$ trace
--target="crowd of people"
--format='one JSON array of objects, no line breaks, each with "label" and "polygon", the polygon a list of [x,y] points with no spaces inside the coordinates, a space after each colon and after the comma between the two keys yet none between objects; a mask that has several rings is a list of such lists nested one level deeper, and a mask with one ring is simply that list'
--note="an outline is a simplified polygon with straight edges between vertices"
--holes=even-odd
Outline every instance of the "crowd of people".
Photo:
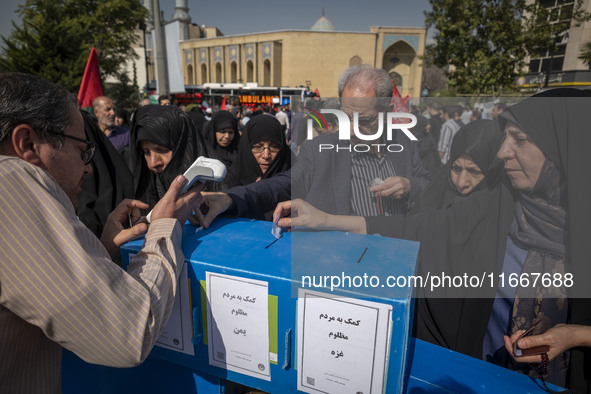
[{"label": "crowd of people", "polygon": [[[583,167],[583,150],[590,138],[581,129],[587,125],[588,93],[574,89],[551,90],[509,106],[497,102],[487,120],[480,110],[431,101],[423,108],[411,108],[417,124],[409,130],[419,139],[413,142],[401,128],[381,134],[387,116],[396,106],[391,78],[385,71],[361,64],[346,69],[338,80],[338,98],[312,101],[273,109],[265,104],[251,111],[235,107],[205,111],[199,104],[180,109],[169,96],[160,96],[157,106],[147,99],[131,115],[118,108],[110,97],[96,97],[91,114],[78,108],[74,97],[61,87],[29,74],[0,73],[0,176],[3,189],[0,209],[7,215],[0,227],[0,249],[5,253],[0,263],[0,392],[60,389],[60,352],[63,346],[90,362],[116,366],[136,365],[146,357],[169,316],[176,292],[176,280],[182,260],[180,227],[186,220],[206,228],[220,215],[279,221],[280,227],[351,231],[421,241],[417,273],[517,275],[543,273],[573,275],[576,286],[503,286],[498,280],[488,292],[475,289],[440,289],[433,294],[418,288],[413,333],[418,338],[570,388],[591,393],[591,303],[583,282],[590,270],[585,247],[591,212],[584,198],[591,182]],[[186,195],[178,195],[186,179],[181,175],[200,155],[221,160],[229,172],[223,182],[194,186]],[[120,245],[142,234],[147,241],[126,272],[116,264]],[[352,120],[350,130],[340,130],[337,116],[326,112],[322,122],[314,122],[309,111],[339,110]],[[522,349],[548,344],[548,350],[535,355],[516,356],[515,341]],[[526,329],[534,326],[533,336],[520,338]],[[367,143],[379,128],[379,143]],[[150,225],[141,218],[153,209]],[[403,147],[392,151],[380,146]]]}]

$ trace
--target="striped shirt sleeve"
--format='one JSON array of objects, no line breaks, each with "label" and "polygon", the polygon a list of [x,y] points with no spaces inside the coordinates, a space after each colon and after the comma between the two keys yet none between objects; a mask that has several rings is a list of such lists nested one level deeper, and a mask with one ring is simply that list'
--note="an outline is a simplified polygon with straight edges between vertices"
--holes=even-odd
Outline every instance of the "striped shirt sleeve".
[{"label": "striped shirt sleeve", "polygon": [[[0,305],[27,323],[40,328],[48,339],[70,350],[88,362],[117,367],[127,367],[136,365],[145,359],[165,325],[174,302],[177,281],[184,258],[181,249],[181,227],[175,219],[162,219],[154,222],[147,233],[142,251],[132,260],[127,273],[112,261],[98,239],[77,219],[72,204],[53,178],[39,168],[14,158],[1,158],[0,163],[0,247],[2,254],[0,265]],[[23,357],[22,349],[5,347],[0,338],[0,359],[7,363],[14,357]],[[4,323],[0,320],[0,332]],[[0,374],[3,367],[0,360]]]}]

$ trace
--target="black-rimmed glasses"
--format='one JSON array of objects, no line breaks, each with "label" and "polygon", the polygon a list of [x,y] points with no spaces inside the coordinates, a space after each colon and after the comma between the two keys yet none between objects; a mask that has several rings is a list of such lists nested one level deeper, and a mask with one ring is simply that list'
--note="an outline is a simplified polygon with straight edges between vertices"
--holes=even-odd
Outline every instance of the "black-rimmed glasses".
[{"label": "black-rimmed glasses", "polygon": [[270,153],[277,153],[279,152],[281,148],[280,147],[275,145],[268,146],[258,145],[252,145],[251,149],[253,153],[261,153],[268,149]]},{"label": "black-rimmed glasses", "polygon": [[85,165],[89,164],[91,160],[94,155],[96,148],[96,144],[88,140],[76,137],[62,133],[52,131],[48,131],[48,133],[65,137],[80,142],[87,144],[87,148],[83,151],[81,157],[84,164]]}]

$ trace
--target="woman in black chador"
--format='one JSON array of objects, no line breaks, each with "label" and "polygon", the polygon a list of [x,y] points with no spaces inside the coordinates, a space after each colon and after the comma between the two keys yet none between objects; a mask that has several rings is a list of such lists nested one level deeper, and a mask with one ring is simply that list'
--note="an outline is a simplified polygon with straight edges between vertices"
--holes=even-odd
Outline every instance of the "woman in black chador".
[{"label": "woman in black chador", "polygon": [[221,161],[229,169],[237,156],[238,147],[240,136],[238,132],[238,120],[230,111],[220,110],[213,115],[211,120],[205,126],[205,139],[212,151],[213,157]]},{"label": "woman in black chador", "polygon": [[148,105],[137,109],[131,126],[130,147],[130,168],[134,177],[135,198],[149,204],[149,211],[164,195],[175,178],[179,175],[183,174],[196,159],[201,156],[210,157],[207,147],[203,139],[195,130],[195,126],[189,117],[181,110],[173,106]]},{"label": "woman in black chador", "polygon": [[229,171],[225,184],[229,187],[253,183],[263,179],[268,179],[279,173],[286,171],[290,168],[291,158],[290,154],[281,125],[275,117],[268,115],[260,115],[252,118],[246,125],[246,132],[241,136],[237,157]]}]

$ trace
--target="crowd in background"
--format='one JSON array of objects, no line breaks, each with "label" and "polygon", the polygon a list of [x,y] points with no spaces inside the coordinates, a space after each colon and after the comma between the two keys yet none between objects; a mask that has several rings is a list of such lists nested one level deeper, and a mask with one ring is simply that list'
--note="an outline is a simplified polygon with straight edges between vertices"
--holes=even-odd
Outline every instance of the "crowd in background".
[{"label": "crowd in background", "polygon": [[[223,103],[224,109],[199,103],[180,105],[170,96],[160,96],[155,104],[147,97],[131,115],[105,96],[94,99],[93,114],[81,110],[86,135],[96,148],[90,165],[93,171],[83,178],[82,191],[78,197],[77,216],[99,238],[113,209],[124,199],[136,199],[146,203],[140,207],[144,215],[164,199],[177,178],[200,156],[218,159],[228,168],[223,182],[207,182],[200,202],[189,219],[194,223],[204,223],[202,213],[213,219],[234,205],[235,214],[254,219],[272,220],[276,203],[300,196],[312,206],[302,209],[301,221],[310,216],[308,227],[315,227],[320,219],[341,223],[340,214],[352,218],[351,231],[380,234],[420,241],[419,271],[443,269],[465,273],[487,268],[496,273],[566,272],[570,264],[580,264],[582,246],[571,241],[582,234],[579,217],[568,217],[568,208],[582,209],[576,197],[584,193],[585,184],[575,166],[566,166],[581,154],[572,143],[583,118],[583,111],[574,112],[549,101],[541,103],[528,100],[509,106],[500,101],[491,106],[470,107],[447,101],[428,100],[408,107],[418,122],[410,130],[419,140],[396,154],[371,151],[369,155],[350,150],[351,155],[317,154],[321,143],[337,144],[338,118],[328,112],[321,122],[310,122],[311,112],[338,108],[348,115],[359,111],[359,128],[373,129],[382,111],[392,108],[392,84],[385,71],[357,65],[345,71],[339,80],[339,99],[311,99],[286,105],[263,105],[246,108]],[[529,293],[518,287],[511,292],[495,288],[486,300],[467,297],[422,298],[417,301],[414,334],[421,339],[536,376],[547,376],[549,381],[563,386],[585,378],[586,354],[575,349],[588,344],[589,309],[584,301],[570,299],[563,294]],[[539,357],[520,360],[542,364],[543,368],[522,366],[512,349],[521,332],[543,320],[535,330],[536,340],[551,346]],[[556,95],[588,97],[583,91],[566,90]],[[371,106],[344,99],[353,97],[371,99]],[[556,119],[573,120],[563,129]],[[581,329],[583,333],[576,342],[571,337]],[[393,142],[405,138],[399,131]]]}]

